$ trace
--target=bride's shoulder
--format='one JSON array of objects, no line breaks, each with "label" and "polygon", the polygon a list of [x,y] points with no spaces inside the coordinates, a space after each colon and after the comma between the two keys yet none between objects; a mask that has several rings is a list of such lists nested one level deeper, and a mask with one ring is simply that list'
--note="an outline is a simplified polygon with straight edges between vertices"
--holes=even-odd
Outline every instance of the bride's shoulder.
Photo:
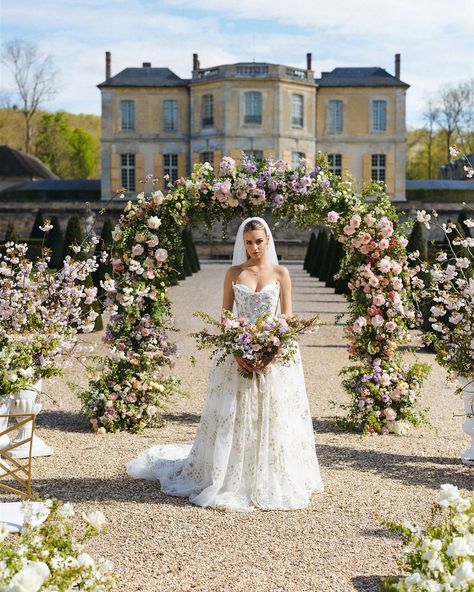
[{"label": "bride's shoulder", "polygon": [[234,281],[239,275],[242,271],[242,265],[235,265],[230,267],[229,267],[226,273],[225,279],[230,281]]},{"label": "bride's shoulder", "polygon": [[288,270],[285,266],[277,264],[274,264],[273,266],[275,274],[281,283],[290,281],[290,275]]}]

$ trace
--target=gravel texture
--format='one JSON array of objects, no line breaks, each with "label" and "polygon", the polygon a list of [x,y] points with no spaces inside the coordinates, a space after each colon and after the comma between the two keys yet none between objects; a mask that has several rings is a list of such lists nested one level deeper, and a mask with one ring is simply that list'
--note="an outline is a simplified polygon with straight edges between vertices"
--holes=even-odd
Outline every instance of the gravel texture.
[{"label": "gravel texture", "polygon": [[[79,364],[67,370],[67,377],[46,382],[45,391],[61,401],[61,408],[54,407],[46,397],[38,422],[38,434],[54,447],[54,456],[34,460],[34,492],[73,502],[79,512],[100,509],[108,518],[108,533],[90,543],[87,551],[113,560],[119,579],[119,589],[128,592],[307,592],[378,591],[381,575],[399,574],[400,540],[383,529],[382,520],[426,520],[440,484],[449,482],[465,490],[472,489],[474,470],[461,464],[459,456],[469,440],[461,431],[461,401],[454,395],[455,385],[446,381],[445,372],[435,363],[433,354],[420,353],[418,358],[433,365],[420,405],[430,407],[431,428],[414,429],[406,436],[384,436],[364,437],[340,432],[332,427],[330,400],[345,401],[338,374],[348,360],[340,324],[333,324],[335,314],[345,310],[344,299],[308,275],[297,265],[289,265],[293,281],[294,312],[305,316],[318,311],[330,324],[302,339],[302,353],[320,463],[326,490],[323,494],[314,494],[309,509],[296,511],[258,511],[251,513],[233,513],[195,507],[185,499],[162,496],[158,483],[132,480],[125,475],[124,464],[140,451],[155,444],[192,441],[204,405],[209,360],[206,352],[196,352],[197,366],[193,368],[188,357],[195,353],[189,332],[202,326],[191,314],[199,309],[219,315],[225,265],[205,264],[202,270],[171,291],[178,332],[176,336],[181,353],[176,368],[191,396],[177,399],[170,406],[166,426],[137,435],[125,433],[97,436],[92,433],[65,381],[71,379],[86,385],[86,372]],[[100,344],[100,334],[87,337]]]}]

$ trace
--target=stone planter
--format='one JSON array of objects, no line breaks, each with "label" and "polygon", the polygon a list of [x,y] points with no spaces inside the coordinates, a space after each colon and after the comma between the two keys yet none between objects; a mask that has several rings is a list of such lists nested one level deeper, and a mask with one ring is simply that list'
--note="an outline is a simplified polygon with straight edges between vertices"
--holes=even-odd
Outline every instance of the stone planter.
[{"label": "stone planter", "polygon": [[462,393],[462,397],[464,405],[465,416],[466,418],[463,424],[463,431],[470,436],[471,441],[466,451],[461,454],[461,459],[464,464],[474,466],[474,378],[470,378],[458,376],[458,381],[463,389]]},{"label": "stone planter", "polygon": [[[32,387],[13,394],[10,413],[32,413],[36,416],[40,412],[42,405],[36,402],[37,395],[41,392],[42,383],[41,379],[32,386]],[[49,456],[53,454],[53,449],[46,445],[42,439],[33,434],[32,457]],[[12,449],[10,453],[12,457],[21,459],[29,457],[29,451],[30,443],[27,442]],[[27,423],[19,428],[17,436],[11,442],[12,445],[30,437],[32,429],[31,423]]]}]

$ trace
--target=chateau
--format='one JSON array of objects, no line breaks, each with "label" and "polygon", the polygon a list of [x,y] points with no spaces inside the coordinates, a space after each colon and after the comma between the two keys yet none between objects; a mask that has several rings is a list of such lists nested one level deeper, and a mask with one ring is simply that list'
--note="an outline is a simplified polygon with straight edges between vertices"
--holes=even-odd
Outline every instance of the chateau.
[{"label": "chateau", "polygon": [[395,55],[395,75],[379,67],[336,68],[316,79],[312,66],[312,54],[307,54],[307,69],[267,63],[240,63],[201,69],[197,53],[193,55],[192,77],[184,80],[167,68],[154,67],[147,61],[139,68],[131,67],[111,76],[111,53],[106,52],[106,80],[98,85],[102,95],[102,130],[101,147],[102,169],[102,197],[107,198],[120,187],[126,187],[131,195],[140,190],[138,183],[149,172],[160,178],[167,174],[172,182],[180,176],[189,174],[194,163],[207,161],[216,167],[222,156],[229,155],[238,160],[242,151],[259,159],[271,156],[296,164],[302,156],[313,164],[317,151],[326,152],[333,172],[363,180],[383,180],[393,201],[405,201],[405,108],[407,84],[400,80],[400,54]]}]

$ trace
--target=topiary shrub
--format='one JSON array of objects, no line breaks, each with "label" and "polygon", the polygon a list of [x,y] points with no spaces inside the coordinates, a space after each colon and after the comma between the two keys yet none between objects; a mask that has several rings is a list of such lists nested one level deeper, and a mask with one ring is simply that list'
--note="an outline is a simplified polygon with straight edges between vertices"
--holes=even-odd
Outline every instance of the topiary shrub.
[{"label": "topiary shrub", "polygon": [[82,230],[79,216],[75,214],[70,217],[67,225],[65,233],[63,248],[62,252],[61,261],[63,261],[68,255],[72,257],[76,256],[72,248],[72,246],[80,245],[83,241],[83,234]]}]

